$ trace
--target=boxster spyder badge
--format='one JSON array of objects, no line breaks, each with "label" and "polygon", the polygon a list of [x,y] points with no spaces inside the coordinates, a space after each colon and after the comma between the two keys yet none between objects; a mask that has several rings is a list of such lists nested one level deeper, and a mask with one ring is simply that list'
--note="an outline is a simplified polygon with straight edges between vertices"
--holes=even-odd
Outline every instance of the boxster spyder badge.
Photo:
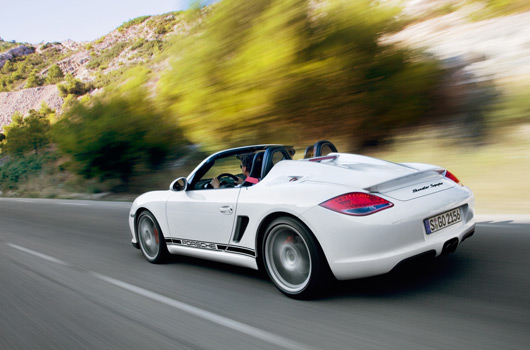
[{"label": "boxster spyder badge", "polygon": [[266,271],[272,282],[282,293],[295,298],[309,298],[325,289],[329,278],[342,280],[372,276],[389,272],[402,261],[415,256],[429,254],[435,256],[452,252],[464,240],[472,235],[475,227],[473,193],[448,171],[435,165],[415,163],[395,163],[355,154],[339,153],[333,144],[327,141],[320,141],[306,149],[305,159],[293,160],[294,147],[281,145],[256,145],[225,150],[209,156],[196,167],[188,177],[174,180],[168,190],[148,192],[138,197],[132,205],[129,221],[133,245],[141,250],[145,258],[152,263],[162,262],[171,254],[187,255]]}]

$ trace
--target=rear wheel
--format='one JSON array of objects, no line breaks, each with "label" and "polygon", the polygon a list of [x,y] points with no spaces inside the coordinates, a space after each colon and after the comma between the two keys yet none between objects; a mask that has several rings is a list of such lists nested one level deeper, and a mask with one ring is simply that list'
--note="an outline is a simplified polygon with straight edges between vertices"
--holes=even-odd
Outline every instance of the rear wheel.
[{"label": "rear wheel", "polygon": [[139,214],[137,228],[138,238],[141,250],[145,258],[152,263],[160,263],[165,261],[169,255],[163,234],[154,216],[148,211],[144,211]]},{"label": "rear wheel", "polygon": [[322,251],[312,233],[301,223],[291,218],[284,217],[276,219],[270,224],[264,237],[262,254],[264,261],[265,270],[277,288],[286,295],[294,298],[303,299],[316,296],[326,287],[329,280],[329,274],[326,260]]}]

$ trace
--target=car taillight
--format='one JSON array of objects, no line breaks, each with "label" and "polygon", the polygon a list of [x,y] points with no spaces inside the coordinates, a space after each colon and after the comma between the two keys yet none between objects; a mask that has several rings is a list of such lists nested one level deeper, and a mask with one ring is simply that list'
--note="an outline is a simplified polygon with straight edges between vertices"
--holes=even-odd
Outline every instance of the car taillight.
[{"label": "car taillight", "polygon": [[359,192],[354,192],[345,194],[335,197],[320,204],[322,207],[341,213],[348,215],[359,216],[369,215],[382,210],[392,207],[394,204],[380,197],[371,194]]},{"label": "car taillight", "polygon": [[462,184],[459,179],[453,174],[450,171],[446,170],[445,171],[443,174],[443,176],[449,179],[462,186],[463,186],[463,182]]}]

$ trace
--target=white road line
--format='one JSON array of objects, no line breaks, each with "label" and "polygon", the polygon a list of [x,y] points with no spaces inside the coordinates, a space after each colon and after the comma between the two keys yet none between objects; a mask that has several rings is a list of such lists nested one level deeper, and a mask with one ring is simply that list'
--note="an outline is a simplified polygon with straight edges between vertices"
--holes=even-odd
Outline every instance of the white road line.
[{"label": "white road line", "polygon": [[[283,337],[237,321],[199,308],[142,288],[111,277],[87,270],[86,271],[98,279],[136,294],[180,310],[228,328],[242,333],[286,349],[301,350],[310,350],[310,347]],[[61,260],[11,243],[6,243],[8,246],[48,261],[54,262],[64,266],[73,266]]]},{"label": "white road line", "polygon": [[63,261],[47,255],[28,249],[11,243],[6,243],[7,245],[11,247],[27,253],[38,257],[42,259],[66,266],[71,266],[71,265]]},{"label": "white road line", "polygon": [[110,277],[93,272],[90,272],[97,278],[134,293],[159,302],[172,307],[229,328],[254,337],[287,349],[295,349],[306,350],[310,347],[295,342],[286,338],[277,335],[245,324],[231,319],[184,303],[136,286]]}]

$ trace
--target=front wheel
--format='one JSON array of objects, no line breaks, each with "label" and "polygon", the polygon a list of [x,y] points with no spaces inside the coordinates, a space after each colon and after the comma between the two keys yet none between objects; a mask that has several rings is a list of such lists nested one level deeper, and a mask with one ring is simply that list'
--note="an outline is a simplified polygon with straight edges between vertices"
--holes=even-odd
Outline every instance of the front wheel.
[{"label": "front wheel", "polygon": [[285,217],[274,220],[267,229],[262,246],[262,255],[266,272],[277,288],[286,295],[293,298],[302,299],[316,296],[326,287],[329,280],[329,272],[326,260],[322,251],[312,233],[301,223],[293,219]]},{"label": "front wheel", "polygon": [[139,214],[137,228],[137,232],[141,250],[145,258],[152,263],[160,263],[165,261],[169,255],[163,234],[154,216],[148,211],[144,211]]}]

